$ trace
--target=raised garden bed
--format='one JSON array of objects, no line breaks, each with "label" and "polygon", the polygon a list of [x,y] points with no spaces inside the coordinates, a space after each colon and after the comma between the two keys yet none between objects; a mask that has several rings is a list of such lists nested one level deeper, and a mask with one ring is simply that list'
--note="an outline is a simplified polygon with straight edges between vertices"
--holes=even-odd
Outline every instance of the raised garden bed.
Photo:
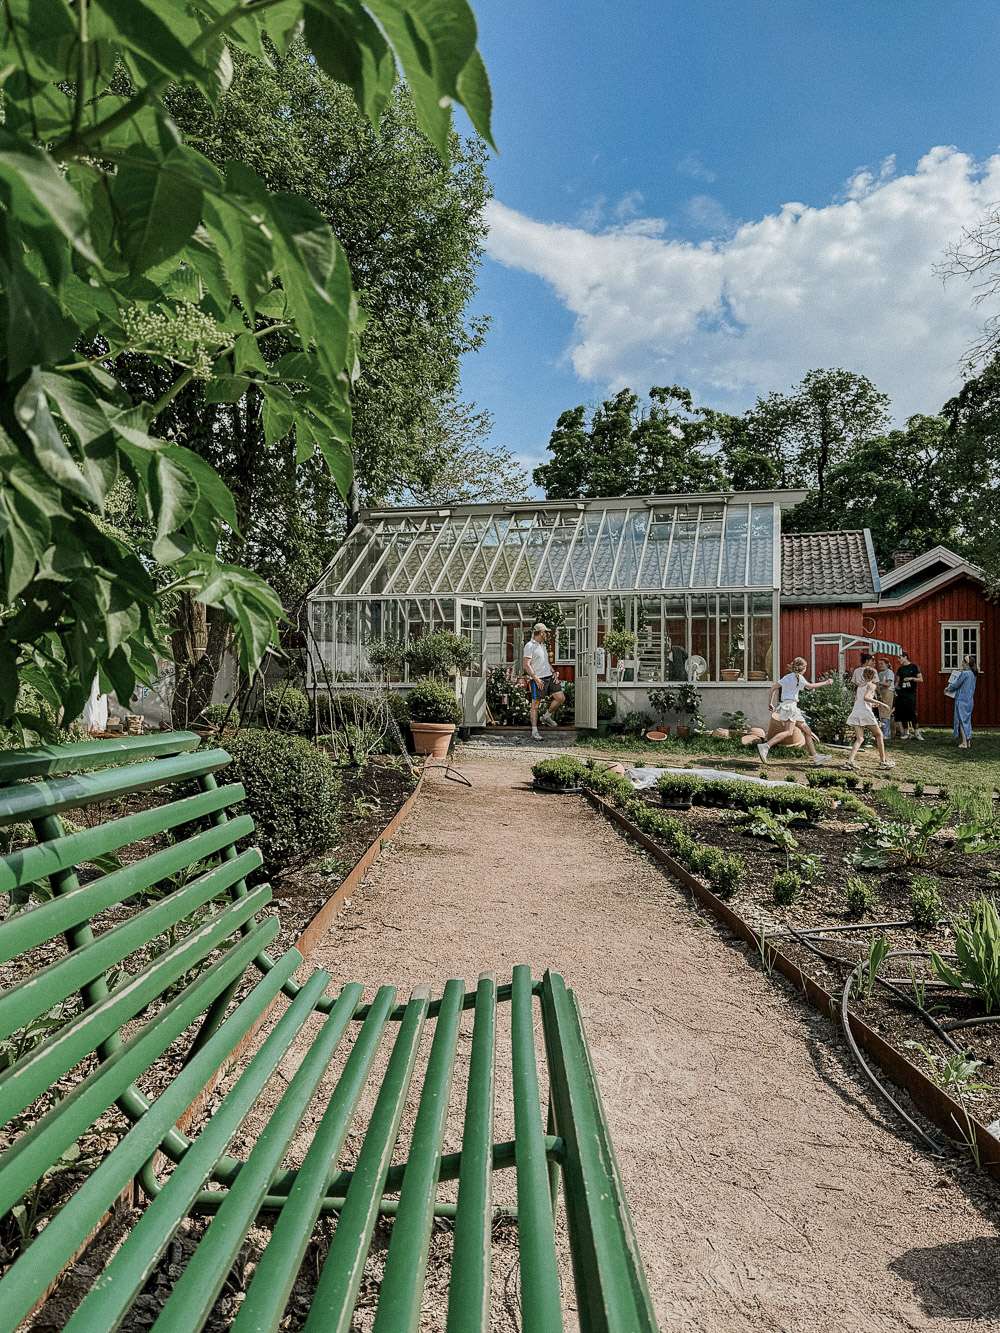
[{"label": "raised garden bed", "polygon": [[[719,920],[758,951],[764,965],[781,973],[816,1006],[840,1021],[844,985],[856,964],[864,964],[873,940],[884,934],[891,950],[918,957],[889,958],[877,975],[902,980],[901,992],[913,999],[920,994],[941,1023],[984,1014],[980,1001],[944,987],[926,961],[930,949],[947,956],[956,948],[950,922],[982,894],[995,891],[1000,873],[1000,856],[995,852],[971,855],[950,844],[947,831],[931,842],[920,866],[904,867],[897,855],[883,869],[859,868],[849,859],[866,837],[866,827],[850,812],[838,812],[794,831],[798,854],[820,858],[821,875],[791,903],[775,903],[772,878],[786,866],[786,852],[748,834],[747,823],[734,811],[698,806],[673,818],[683,829],[680,846],[710,849],[741,859],[744,869],[735,888],[723,898],[710,888],[703,873],[694,873],[668,846],[679,838],[675,827],[659,837],[643,808],[664,815],[655,791],[623,813],[613,791],[603,797],[590,793],[591,802],[641,844]],[[955,1083],[948,1062],[953,1054],[941,1039],[908,1005],[879,982],[864,996],[865,966],[857,970],[847,1016],[853,1040],[893,1082],[909,1090],[918,1108],[953,1140],[974,1144],[970,1151],[995,1174],[1000,1175],[1000,1141],[986,1127],[1000,1116],[1000,1024],[954,1029],[949,1035],[968,1057],[980,1062],[971,1074]],[[911,890],[913,875],[934,876],[940,896],[940,921],[922,929],[912,922]],[[872,910],[858,920],[848,908],[848,880],[861,875],[878,896]],[[845,960],[841,964],[818,957],[809,945]]]}]

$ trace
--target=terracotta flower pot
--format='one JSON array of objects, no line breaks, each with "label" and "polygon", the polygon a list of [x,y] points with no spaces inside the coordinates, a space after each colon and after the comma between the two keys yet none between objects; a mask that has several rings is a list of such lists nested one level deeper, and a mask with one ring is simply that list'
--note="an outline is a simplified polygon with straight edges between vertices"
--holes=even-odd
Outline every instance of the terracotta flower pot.
[{"label": "terracotta flower pot", "polygon": [[447,754],[451,739],[456,729],[455,723],[442,723],[410,721],[410,728],[416,753],[426,755],[436,759],[443,759]]},{"label": "terracotta flower pot", "polygon": [[690,733],[690,727],[686,724],[678,724],[676,727],[676,735],[678,739],[685,739],[689,737]]},{"label": "terracotta flower pot", "polygon": [[740,670],[736,668],[723,668],[721,674],[722,680],[726,682],[733,682],[739,680],[742,674]]},{"label": "terracotta flower pot", "polygon": [[667,739],[669,733],[659,728],[655,728],[645,732],[645,738],[650,741],[658,742]]}]

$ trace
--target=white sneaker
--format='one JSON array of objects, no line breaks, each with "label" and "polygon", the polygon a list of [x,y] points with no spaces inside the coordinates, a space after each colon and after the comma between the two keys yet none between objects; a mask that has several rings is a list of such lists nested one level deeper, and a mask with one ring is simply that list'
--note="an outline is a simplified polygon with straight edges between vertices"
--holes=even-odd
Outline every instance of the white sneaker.
[{"label": "white sneaker", "polygon": [[770,747],[767,742],[759,742],[756,747],[759,757],[763,763],[767,763]]},{"label": "white sneaker", "polygon": [[917,730],[915,734],[915,739],[922,742],[926,739],[923,734],[920,730]]},{"label": "white sneaker", "polygon": [[547,713],[540,719],[540,724],[548,727],[555,728],[559,725],[556,720],[551,714]]},{"label": "white sneaker", "polygon": [[543,738],[540,732],[537,727],[532,729],[532,739],[536,740],[541,741]]},{"label": "white sneaker", "polygon": [[880,764],[880,769],[894,769],[896,766],[896,761],[888,758]]},{"label": "white sneaker", "polygon": [[831,762],[833,757],[828,754],[820,753],[816,753],[813,757],[812,761],[814,766],[822,766]]}]

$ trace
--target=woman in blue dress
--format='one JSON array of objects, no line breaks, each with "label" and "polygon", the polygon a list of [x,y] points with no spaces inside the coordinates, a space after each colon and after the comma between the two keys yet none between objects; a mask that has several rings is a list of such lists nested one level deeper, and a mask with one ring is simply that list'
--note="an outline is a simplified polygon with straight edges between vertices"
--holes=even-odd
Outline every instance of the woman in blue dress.
[{"label": "woman in blue dress", "polygon": [[958,748],[965,749],[971,748],[973,704],[978,674],[978,669],[975,657],[967,657],[963,659],[961,668],[956,677],[948,685],[954,701],[953,734],[958,743]]}]

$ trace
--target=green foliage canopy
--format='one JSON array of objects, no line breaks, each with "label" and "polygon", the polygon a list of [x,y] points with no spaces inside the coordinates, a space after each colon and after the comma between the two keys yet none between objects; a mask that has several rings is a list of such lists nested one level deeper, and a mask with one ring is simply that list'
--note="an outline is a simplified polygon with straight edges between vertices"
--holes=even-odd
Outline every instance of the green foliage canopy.
[{"label": "green foliage canopy", "polygon": [[[303,196],[269,188],[257,172],[237,161],[221,166],[183,140],[163,101],[172,85],[192,85],[214,103],[233,79],[233,50],[265,59],[284,54],[300,23],[316,60],[330,77],[347,85],[366,116],[377,124],[392,95],[398,64],[410,86],[417,123],[444,157],[449,149],[451,102],[460,102],[488,141],[490,100],[472,12],[464,0],[373,0],[334,5],[323,0],[36,0],[3,0],[2,49],[4,120],[0,133],[0,433],[0,717],[12,715],[20,681],[75,716],[96,673],[123,698],[155,670],[158,589],[146,562],[101,519],[120,477],[133,489],[138,515],[153,530],[153,557],[171,575],[165,589],[223,609],[235,625],[242,664],[251,667],[274,637],[281,603],[260,577],[218,558],[220,536],[239,527],[233,495],[209,463],[192,450],[158,436],[157,418],[191,382],[201,381],[206,402],[235,402],[252,389],[263,397],[265,433],[278,440],[294,430],[298,459],[320,455],[343,493],[351,483],[351,383],[357,377],[359,336],[364,325],[344,251],[323,215]],[[136,402],[113,373],[122,353],[139,353],[170,369],[174,378],[155,402]],[[262,341],[279,333],[288,347],[272,366],[259,354]]]}]

